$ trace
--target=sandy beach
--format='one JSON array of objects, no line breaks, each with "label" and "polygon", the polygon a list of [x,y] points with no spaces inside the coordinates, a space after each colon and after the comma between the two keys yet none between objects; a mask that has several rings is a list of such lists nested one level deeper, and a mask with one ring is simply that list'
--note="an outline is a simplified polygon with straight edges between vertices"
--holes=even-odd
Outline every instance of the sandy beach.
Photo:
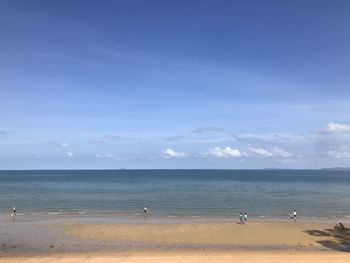
[{"label": "sandy beach", "polygon": [[[22,238],[22,243],[2,244],[0,256],[0,262],[132,262],[225,262],[349,262],[350,230],[346,229],[342,231],[334,230],[334,223],[278,221],[268,222],[255,221],[242,225],[235,222],[204,222],[182,223],[138,223],[132,224],[122,223],[100,223],[66,222],[51,224],[46,224],[45,229],[55,234],[50,238],[46,237],[46,241],[39,246],[44,246],[40,251],[35,249],[35,235],[31,243],[32,247],[21,252],[20,246],[25,244]],[[40,224],[35,226],[37,233],[43,232]],[[11,246],[17,248],[11,251]]]},{"label": "sandy beach", "polygon": [[124,262],[129,263],[138,263],[151,262],[156,263],[160,262],[179,263],[217,263],[236,262],[251,263],[255,262],[268,263],[280,262],[293,263],[299,263],[303,262],[307,263],[315,262],[324,263],[328,262],[337,263],[349,262],[350,256],[343,253],[329,253],[325,252],[311,253],[290,253],[284,252],[280,253],[274,252],[244,253],[238,252],[234,253],[224,252],[189,252],[155,253],[135,253],[123,254],[100,253],[96,254],[79,254],[59,255],[37,256],[23,256],[0,258],[0,262],[5,263],[25,262],[32,263],[56,262],[59,263],[88,263],[92,262],[101,263]]},{"label": "sandy beach", "polygon": [[148,244],[175,245],[195,245],[225,249],[226,247],[230,248],[267,249],[271,248],[278,249],[321,249],[325,247],[335,247],[339,250],[345,246],[344,241],[349,236],[347,231],[339,232],[335,231],[330,224],[314,223],[272,222],[252,222],[242,225],[235,222],[217,222],[213,223],[195,223],[173,224],[69,224],[65,225],[65,233],[82,239],[103,240],[118,242],[122,241],[143,243]]}]

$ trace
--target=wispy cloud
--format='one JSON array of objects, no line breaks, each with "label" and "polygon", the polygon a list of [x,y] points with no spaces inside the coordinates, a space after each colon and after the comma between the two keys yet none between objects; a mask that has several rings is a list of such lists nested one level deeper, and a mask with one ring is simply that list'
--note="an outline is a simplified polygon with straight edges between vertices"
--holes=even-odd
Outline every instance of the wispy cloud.
[{"label": "wispy cloud", "polygon": [[74,155],[72,152],[68,151],[66,153],[67,157],[71,158],[75,156]]},{"label": "wispy cloud", "polygon": [[169,148],[162,151],[162,152],[165,158],[183,158],[188,156],[188,154],[184,152],[178,152],[172,149]]},{"label": "wispy cloud", "polygon": [[63,142],[62,144],[61,142],[61,147],[65,148],[69,147],[69,144],[67,142]]},{"label": "wispy cloud", "polygon": [[[177,135],[164,138],[165,141],[172,141],[176,142],[180,141],[190,143],[218,143],[238,141],[246,142],[251,144],[263,142],[266,143],[274,143],[296,141],[304,140],[312,136],[305,134],[289,134],[267,133],[258,134],[250,133],[242,133],[234,134],[227,130],[227,129],[215,127],[202,127],[191,131],[191,135]],[[211,134],[210,137],[206,136],[203,138],[202,134],[206,134],[204,133]]]},{"label": "wispy cloud", "polygon": [[117,157],[113,154],[105,154],[104,157],[109,158],[115,158]]},{"label": "wispy cloud", "polygon": [[209,127],[203,127],[197,128],[192,131],[192,133],[203,133],[207,132],[216,133],[222,133],[227,132],[223,129],[218,127],[207,126]]},{"label": "wispy cloud", "polygon": [[242,156],[242,154],[239,149],[234,149],[228,146],[224,148],[216,147],[210,149],[209,152],[205,153],[205,155],[210,156],[212,156],[220,158],[238,158]]},{"label": "wispy cloud", "polygon": [[96,154],[95,157],[101,159],[108,159],[117,160],[117,161],[122,159],[124,159],[117,156],[116,155],[111,153],[106,153],[108,154]]},{"label": "wispy cloud", "polygon": [[178,135],[174,135],[176,136],[172,136],[164,138],[165,141],[181,141],[186,139],[186,136]]},{"label": "wispy cloud", "polygon": [[246,133],[243,133],[239,134],[233,135],[234,138],[238,140],[247,141],[259,141],[272,142],[286,140],[287,138],[287,136],[276,134],[270,133],[272,134],[258,134]]},{"label": "wispy cloud", "polygon": [[276,146],[272,147],[271,149],[267,149],[259,147],[255,147],[249,146],[247,149],[249,153],[250,153],[257,156],[266,157],[277,157],[288,158],[292,156],[292,154],[286,150],[283,149]]},{"label": "wispy cloud", "polygon": [[[103,159],[109,159],[119,161],[133,160],[138,159],[138,160],[145,159],[147,158],[143,155],[134,154],[128,155],[124,155],[122,156],[110,153],[105,154],[101,154],[99,153],[95,155],[96,158]],[[151,159],[154,157],[151,157],[147,159]]]},{"label": "wispy cloud", "polygon": [[142,52],[135,50],[127,49],[114,49],[99,47],[92,47],[93,50],[99,54],[108,58],[109,59],[113,59],[115,63],[120,61],[132,64],[135,69],[135,66],[140,66],[144,67],[145,65],[149,68],[157,68],[161,69],[168,68],[179,68],[184,69],[193,70],[194,67],[198,67],[203,68],[203,65],[198,63],[192,63],[194,62],[182,59],[177,56],[170,56],[166,54],[157,52]]},{"label": "wispy cloud", "polygon": [[263,148],[249,147],[248,146],[248,151],[253,154],[265,157],[269,157],[273,156],[273,153]]},{"label": "wispy cloud", "polygon": [[95,138],[91,139],[90,142],[95,143],[101,143],[112,140],[118,140],[122,138],[120,135],[113,133],[109,133],[111,134],[106,134],[102,136]]},{"label": "wispy cloud", "polygon": [[276,146],[275,145],[272,149],[272,151],[274,155],[275,156],[284,158],[288,158],[292,156],[292,153],[291,153],[284,149],[280,148]]},{"label": "wispy cloud", "polygon": [[133,53],[133,54],[129,52],[129,53],[124,50],[122,51],[114,49],[107,49],[98,47],[95,47],[94,50],[100,54],[108,57],[120,60],[124,60],[134,62],[145,62],[146,60],[144,57],[144,55],[138,54]]},{"label": "wispy cloud", "polygon": [[341,151],[331,150],[333,151],[328,151],[327,154],[329,157],[337,159],[350,159],[350,152],[346,151]]},{"label": "wispy cloud", "polygon": [[186,136],[180,137],[179,135],[179,138],[175,137],[176,138],[171,138],[171,137],[167,140],[166,139],[168,138],[163,139],[167,141],[178,142],[180,141],[182,142],[198,144],[207,144],[220,143],[225,142],[234,141],[235,139],[229,136],[222,136],[215,138],[204,138],[188,137],[184,137]]}]

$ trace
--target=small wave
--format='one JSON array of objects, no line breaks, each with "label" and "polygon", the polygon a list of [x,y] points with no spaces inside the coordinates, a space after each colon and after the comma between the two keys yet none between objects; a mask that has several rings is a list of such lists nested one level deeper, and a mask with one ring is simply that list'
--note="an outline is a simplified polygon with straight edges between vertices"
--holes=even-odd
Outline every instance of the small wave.
[{"label": "small wave", "polygon": [[51,215],[58,215],[62,213],[58,212],[49,212],[46,214]]},{"label": "small wave", "polygon": [[134,215],[138,216],[142,215],[142,213],[134,213]]}]

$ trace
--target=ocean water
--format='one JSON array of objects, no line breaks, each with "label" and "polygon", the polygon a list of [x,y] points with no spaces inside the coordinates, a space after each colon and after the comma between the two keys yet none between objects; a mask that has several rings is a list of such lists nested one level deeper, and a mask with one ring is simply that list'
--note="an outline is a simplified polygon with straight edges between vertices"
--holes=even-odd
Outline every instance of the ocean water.
[{"label": "ocean water", "polygon": [[142,215],[144,204],[148,206],[150,215],[161,217],[189,217],[222,218],[236,217],[241,212],[247,212],[250,218],[287,218],[295,208],[301,218],[350,218],[350,171],[316,170],[71,170],[60,171],[0,171],[0,214],[10,213],[14,204],[21,215],[112,215]]}]

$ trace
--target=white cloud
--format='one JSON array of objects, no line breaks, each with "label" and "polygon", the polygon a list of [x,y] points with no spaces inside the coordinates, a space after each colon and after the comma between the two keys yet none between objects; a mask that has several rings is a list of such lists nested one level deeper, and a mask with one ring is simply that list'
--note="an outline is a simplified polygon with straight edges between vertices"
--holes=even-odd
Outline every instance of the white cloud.
[{"label": "white cloud", "polygon": [[65,142],[61,143],[61,146],[65,148],[70,146],[69,145],[69,144]]},{"label": "white cloud", "polygon": [[327,154],[329,156],[332,158],[339,159],[350,159],[350,152],[344,151],[337,151],[331,150],[333,151],[328,151]]},{"label": "white cloud", "polygon": [[216,127],[212,127],[211,126],[207,127],[204,127],[198,128],[192,131],[193,133],[197,133],[212,132],[217,132],[221,133],[226,131],[225,130],[221,128]]},{"label": "white cloud", "polygon": [[230,141],[234,141],[234,138],[230,137],[232,136],[228,136],[222,137],[222,136],[218,138],[202,138],[204,139],[188,138],[182,140],[189,143],[207,144],[220,143],[224,142],[226,143]]},{"label": "white cloud", "polygon": [[272,149],[272,151],[275,157],[276,156],[286,158],[291,157],[292,155],[291,153],[286,150],[280,148],[276,146],[275,145]]},{"label": "white cloud", "polygon": [[131,160],[138,159],[148,159],[143,155],[139,155],[135,154],[120,156],[110,153],[106,153],[108,154],[96,154],[95,157],[101,159],[111,159],[119,161]]},{"label": "white cloud", "polygon": [[186,138],[185,136],[179,135],[174,135],[176,136],[172,136],[164,138],[165,141],[178,141],[185,140]]},{"label": "white cloud", "polygon": [[248,147],[248,151],[256,155],[262,156],[265,157],[269,157],[273,156],[273,153],[265,149],[261,148],[252,147]]},{"label": "white cloud", "polygon": [[283,149],[276,146],[275,146],[270,150],[265,149],[260,147],[255,147],[249,146],[247,149],[249,152],[255,155],[265,157],[278,157],[287,158],[292,156],[293,155],[289,152]]},{"label": "white cloud", "polygon": [[162,151],[162,152],[166,158],[183,158],[188,156],[188,154],[183,152],[177,152],[172,149],[168,148],[168,149]]},{"label": "white cloud", "polygon": [[350,125],[342,124],[331,122],[332,123],[328,123],[327,128],[322,132],[331,133],[350,133]]},{"label": "white cloud", "polygon": [[237,149],[231,149],[233,148],[226,146],[228,147],[223,148],[217,147],[213,148],[212,147],[206,155],[208,155],[220,158],[237,158],[242,156],[241,152]]},{"label": "white cloud", "polygon": [[115,158],[117,157],[113,154],[104,154],[104,157],[109,158]]},{"label": "white cloud", "polygon": [[105,159],[121,160],[126,160],[126,158],[121,158],[115,155],[115,154],[108,153],[106,154],[96,154],[95,156],[96,158]]},{"label": "white cloud", "polygon": [[286,139],[287,138],[278,134],[257,134],[247,133],[243,133],[241,134],[233,135],[233,137],[239,140],[245,140],[252,141],[250,140],[263,141],[271,142],[276,141],[281,141]]},{"label": "white cloud", "polygon": [[106,134],[100,137],[91,139],[90,141],[93,143],[101,143],[111,140],[116,140],[121,139],[121,136],[117,134],[113,133],[109,134]]},{"label": "white cloud", "polygon": [[71,158],[72,157],[74,157],[74,154],[73,153],[68,151],[67,153],[66,151],[66,155]]}]

